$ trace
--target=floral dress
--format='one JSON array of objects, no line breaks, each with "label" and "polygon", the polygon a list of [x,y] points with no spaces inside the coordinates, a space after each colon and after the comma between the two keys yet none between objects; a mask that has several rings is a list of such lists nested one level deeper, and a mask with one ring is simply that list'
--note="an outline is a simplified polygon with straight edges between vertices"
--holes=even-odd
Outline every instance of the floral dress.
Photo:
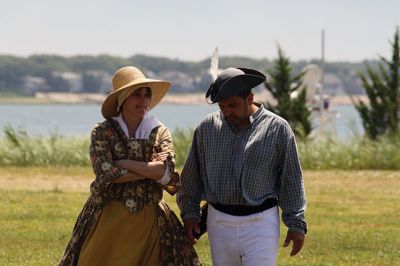
[{"label": "floral dress", "polygon": [[[136,213],[141,212],[146,205],[155,206],[156,217],[159,230],[160,248],[160,265],[202,265],[193,247],[185,253],[184,248],[185,238],[182,225],[175,214],[162,199],[163,195],[163,188],[171,193],[176,192],[176,187],[179,183],[179,177],[174,170],[174,160],[175,154],[173,148],[171,135],[166,127],[162,125],[156,127],[152,130],[148,139],[128,139],[121,128],[117,121],[110,119],[96,125],[92,131],[91,135],[90,156],[96,177],[90,187],[90,195],[81,212],[73,229],[72,236],[67,246],[59,265],[76,265],[83,245],[90,232],[96,225],[105,206],[112,201],[122,202],[124,206],[129,212]],[[161,185],[154,180],[148,179],[124,183],[112,183],[112,181],[125,174],[128,170],[120,168],[113,163],[117,160],[126,159],[149,162],[155,154],[162,152],[170,153],[166,162],[172,181],[167,185]]]}]

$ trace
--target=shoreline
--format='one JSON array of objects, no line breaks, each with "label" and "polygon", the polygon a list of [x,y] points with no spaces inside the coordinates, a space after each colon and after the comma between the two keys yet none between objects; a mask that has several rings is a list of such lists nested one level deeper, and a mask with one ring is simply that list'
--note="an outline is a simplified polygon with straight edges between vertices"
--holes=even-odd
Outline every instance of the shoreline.
[{"label": "shoreline", "polygon": [[[101,105],[106,96],[102,94],[88,93],[64,93],[51,92],[47,93],[36,93],[36,95],[32,97],[0,97],[0,104],[97,104]],[[204,95],[204,93],[197,92],[195,93],[180,93],[182,94],[170,93],[164,97],[161,104],[171,104],[194,105],[207,105]],[[330,105],[354,105],[348,95],[336,95],[330,97]],[[260,92],[255,92],[255,101],[264,102],[268,101],[273,102],[272,98],[265,90]],[[359,99],[364,102],[369,103],[367,95],[353,95],[354,99]]]}]

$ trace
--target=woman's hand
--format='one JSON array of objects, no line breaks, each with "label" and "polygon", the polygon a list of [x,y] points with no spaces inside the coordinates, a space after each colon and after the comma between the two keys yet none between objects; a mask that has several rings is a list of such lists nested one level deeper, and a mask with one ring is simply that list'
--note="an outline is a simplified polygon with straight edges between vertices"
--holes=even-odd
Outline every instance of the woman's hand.
[{"label": "woman's hand", "polygon": [[169,153],[165,152],[160,152],[162,153],[157,153],[153,155],[152,160],[153,162],[158,161],[164,162],[168,157],[169,155]]}]

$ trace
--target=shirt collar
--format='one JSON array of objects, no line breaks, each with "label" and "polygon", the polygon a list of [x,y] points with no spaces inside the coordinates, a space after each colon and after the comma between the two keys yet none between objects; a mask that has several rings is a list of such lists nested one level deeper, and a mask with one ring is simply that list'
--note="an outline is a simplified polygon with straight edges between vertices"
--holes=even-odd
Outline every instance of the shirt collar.
[{"label": "shirt collar", "polygon": [[[138,127],[135,133],[135,138],[138,139],[148,139],[152,130],[156,127],[162,124],[161,123],[157,118],[156,118],[147,114],[143,117],[143,118]],[[125,122],[122,117],[122,113],[121,113],[116,117],[112,117],[113,120],[117,121],[128,139],[130,139],[130,138],[127,126]]]},{"label": "shirt collar", "polygon": [[250,124],[251,124],[259,118],[262,114],[264,109],[264,105],[261,103],[254,102],[254,104],[258,107],[257,111],[252,114],[249,116]]}]

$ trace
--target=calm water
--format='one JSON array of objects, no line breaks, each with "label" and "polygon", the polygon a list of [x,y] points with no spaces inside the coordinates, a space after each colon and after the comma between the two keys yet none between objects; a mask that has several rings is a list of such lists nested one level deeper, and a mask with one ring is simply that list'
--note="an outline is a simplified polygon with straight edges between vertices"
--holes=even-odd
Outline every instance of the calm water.
[{"label": "calm water", "polygon": [[[6,125],[10,124],[15,128],[19,127],[27,130],[29,133],[46,135],[50,132],[56,132],[64,136],[78,135],[89,136],[92,127],[98,122],[103,120],[100,111],[101,105],[64,105],[60,104],[52,105],[31,105],[5,104],[0,106],[0,130]],[[204,117],[207,114],[218,109],[218,105],[176,105],[160,104],[151,111],[150,114],[157,117],[173,131],[176,127],[187,128],[194,128]],[[326,124],[325,129],[342,139],[346,139],[355,131],[359,133],[363,132],[358,114],[352,105],[340,105],[333,108],[337,113],[329,116],[334,117],[333,121]],[[315,118],[315,125],[317,128],[319,119]]]}]

